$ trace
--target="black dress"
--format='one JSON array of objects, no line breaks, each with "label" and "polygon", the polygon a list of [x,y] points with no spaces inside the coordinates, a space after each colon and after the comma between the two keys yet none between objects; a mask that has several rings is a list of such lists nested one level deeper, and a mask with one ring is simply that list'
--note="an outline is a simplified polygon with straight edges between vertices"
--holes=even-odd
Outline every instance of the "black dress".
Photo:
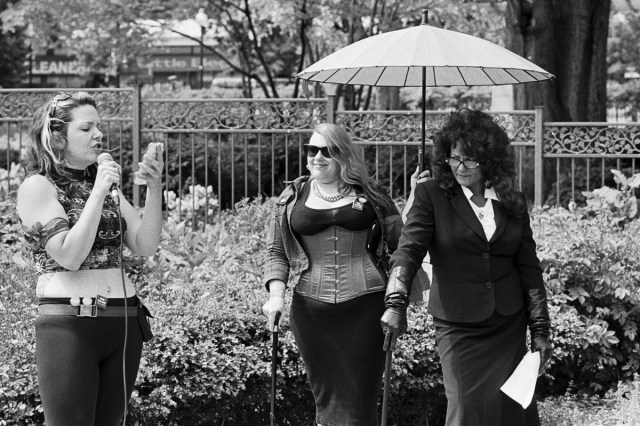
[{"label": "black dress", "polygon": [[[298,291],[294,292],[291,310],[291,322],[293,334],[301,354],[316,403],[316,422],[323,426],[377,426],[377,403],[384,368],[383,335],[379,321],[385,309],[383,301],[385,278],[382,272],[375,267],[366,249],[367,232],[376,216],[372,208],[366,202],[364,210],[355,210],[349,205],[333,209],[315,210],[303,205],[306,196],[302,196],[292,212],[291,226],[306,252],[310,262],[310,268],[303,273],[297,287],[314,289],[303,296]],[[352,294],[347,289],[355,283],[363,280],[380,291],[364,292],[340,301],[340,295],[332,302],[328,301],[326,295],[335,286],[336,295]],[[328,251],[323,243],[332,244],[333,251]],[[310,297],[309,293],[325,295],[324,297]]]}]

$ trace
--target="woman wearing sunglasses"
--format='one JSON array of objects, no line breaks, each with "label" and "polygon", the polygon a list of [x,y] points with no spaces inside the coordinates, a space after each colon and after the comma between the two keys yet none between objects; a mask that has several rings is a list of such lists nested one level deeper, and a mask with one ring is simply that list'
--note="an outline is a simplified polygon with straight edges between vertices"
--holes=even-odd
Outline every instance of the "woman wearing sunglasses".
[{"label": "woman wearing sunglasses", "polygon": [[541,352],[540,374],[551,355],[550,326],[545,287],[532,233],[526,200],[515,188],[515,172],[509,138],[503,129],[488,115],[479,111],[461,110],[451,116],[435,137],[434,179],[417,185],[414,202],[409,211],[398,248],[391,257],[391,270],[386,299],[388,308],[382,319],[383,324],[397,334],[401,334],[406,323],[406,302],[412,278],[428,251],[433,273],[428,309],[434,319],[437,346],[442,364],[445,390],[448,401],[446,426],[493,426],[540,425],[535,401],[526,410],[499,390],[525,354],[527,325],[531,333],[531,350]]},{"label": "woman wearing sunglasses", "polygon": [[112,193],[120,180],[121,167],[109,158],[96,164],[98,157],[104,150],[101,122],[94,99],[85,91],[72,94],[59,94],[36,110],[29,133],[30,141],[23,163],[27,174],[17,194],[17,211],[38,277],[36,289],[39,313],[36,319],[36,366],[46,425],[53,426],[119,425],[125,411],[125,403],[131,394],[139,365],[143,340],[150,338],[147,312],[136,297],[133,285],[121,268],[121,242],[125,243],[135,255],[154,255],[159,242],[162,221],[161,208],[163,162],[161,156],[145,155],[138,172],[147,182],[146,200],[142,220],[118,188],[119,205]]},{"label": "woman wearing sunglasses", "polygon": [[316,420],[319,425],[341,425],[368,426],[377,424],[377,401],[385,359],[383,349],[384,338],[380,326],[380,317],[384,311],[383,295],[386,284],[385,250],[395,250],[402,225],[397,209],[385,192],[369,175],[346,131],[335,124],[321,124],[314,131],[306,147],[308,176],[299,177],[289,184],[277,200],[263,279],[271,296],[262,309],[268,319],[268,327],[272,329],[277,314],[285,311],[284,297],[286,288],[293,289],[291,312],[291,327],[304,363],[316,404]]}]

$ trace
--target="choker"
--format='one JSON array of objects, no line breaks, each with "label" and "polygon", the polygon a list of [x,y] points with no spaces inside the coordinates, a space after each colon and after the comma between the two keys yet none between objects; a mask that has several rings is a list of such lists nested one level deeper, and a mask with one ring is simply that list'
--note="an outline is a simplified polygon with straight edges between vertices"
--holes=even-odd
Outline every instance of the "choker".
[{"label": "choker", "polygon": [[325,194],[321,191],[317,185],[315,179],[312,183],[312,188],[314,195],[315,195],[319,198],[328,202],[335,202],[345,197],[340,193],[329,194]]}]

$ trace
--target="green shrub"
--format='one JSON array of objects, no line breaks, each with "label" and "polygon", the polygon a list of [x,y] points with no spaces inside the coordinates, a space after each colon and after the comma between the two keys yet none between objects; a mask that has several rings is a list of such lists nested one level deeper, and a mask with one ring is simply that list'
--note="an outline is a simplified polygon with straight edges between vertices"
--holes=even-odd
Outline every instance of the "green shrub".
[{"label": "green shrub", "polygon": [[576,391],[587,393],[604,393],[619,382],[630,380],[640,367],[640,355],[637,337],[640,320],[640,272],[637,267],[639,263],[640,243],[636,237],[640,231],[640,224],[637,220],[628,222],[625,229],[621,229],[618,221],[612,221],[609,212],[596,212],[589,206],[571,212],[561,208],[548,208],[535,212],[533,222],[538,244],[538,253],[543,265],[545,279],[551,303],[558,310],[552,319],[556,333],[554,365],[547,377],[547,384],[553,387],[552,393],[561,394],[572,385]]},{"label": "green shrub", "polygon": [[564,395],[549,398],[539,404],[542,425],[557,426],[610,426],[628,424],[634,424],[640,417],[640,382],[637,378],[631,383],[622,383],[614,390],[609,391],[602,397],[578,395],[571,389]]},{"label": "green shrub", "polygon": [[[261,282],[260,268],[266,254],[265,241],[273,200],[262,203],[242,201],[234,211],[224,211],[215,217],[213,223],[195,231],[172,215],[164,225],[161,246],[156,256],[145,261],[130,259],[126,264],[142,297],[155,316],[151,323],[156,337],[145,346],[141,367],[130,408],[130,420],[149,425],[267,424],[269,420],[270,336],[260,309],[267,296]],[[640,231],[637,219],[625,222],[624,232],[606,213],[585,207],[570,211],[558,208],[534,210],[532,221],[549,291],[555,351],[550,367],[539,388],[540,396],[575,394],[581,404],[596,392],[604,396],[609,389],[622,389],[638,369],[637,325],[638,321],[638,243],[634,237]],[[2,245],[0,280],[0,338],[7,343],[0,350],[0,424],[41,424],[43,419],[37,388],[34,357],[35,275],[17,264],[24,255],[11,202],[1,204],[0,241]],[[396,425],[441,424],[446,406],[431,320],[424,305],[410,308],[410,332],[402,337],[394,356],[390,418]],[[280,424],[300,425],[313,423],[314,403],[286,317],[279,346],[278,405]],[[554,416],[555,398],[541,404],[542,415]],[[571,399],[556,400],[571,405]]]}]

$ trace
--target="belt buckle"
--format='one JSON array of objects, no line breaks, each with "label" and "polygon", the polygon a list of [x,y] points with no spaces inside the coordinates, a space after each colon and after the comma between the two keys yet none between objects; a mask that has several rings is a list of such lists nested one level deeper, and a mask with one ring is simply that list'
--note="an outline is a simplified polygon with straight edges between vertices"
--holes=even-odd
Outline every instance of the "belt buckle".
[{"label": "belt buckle", "polygon": [[89,317],[93,318],[97,317],[97,306],[95,305],[80,305],[79,308],[79,312],[76,317]]}]

